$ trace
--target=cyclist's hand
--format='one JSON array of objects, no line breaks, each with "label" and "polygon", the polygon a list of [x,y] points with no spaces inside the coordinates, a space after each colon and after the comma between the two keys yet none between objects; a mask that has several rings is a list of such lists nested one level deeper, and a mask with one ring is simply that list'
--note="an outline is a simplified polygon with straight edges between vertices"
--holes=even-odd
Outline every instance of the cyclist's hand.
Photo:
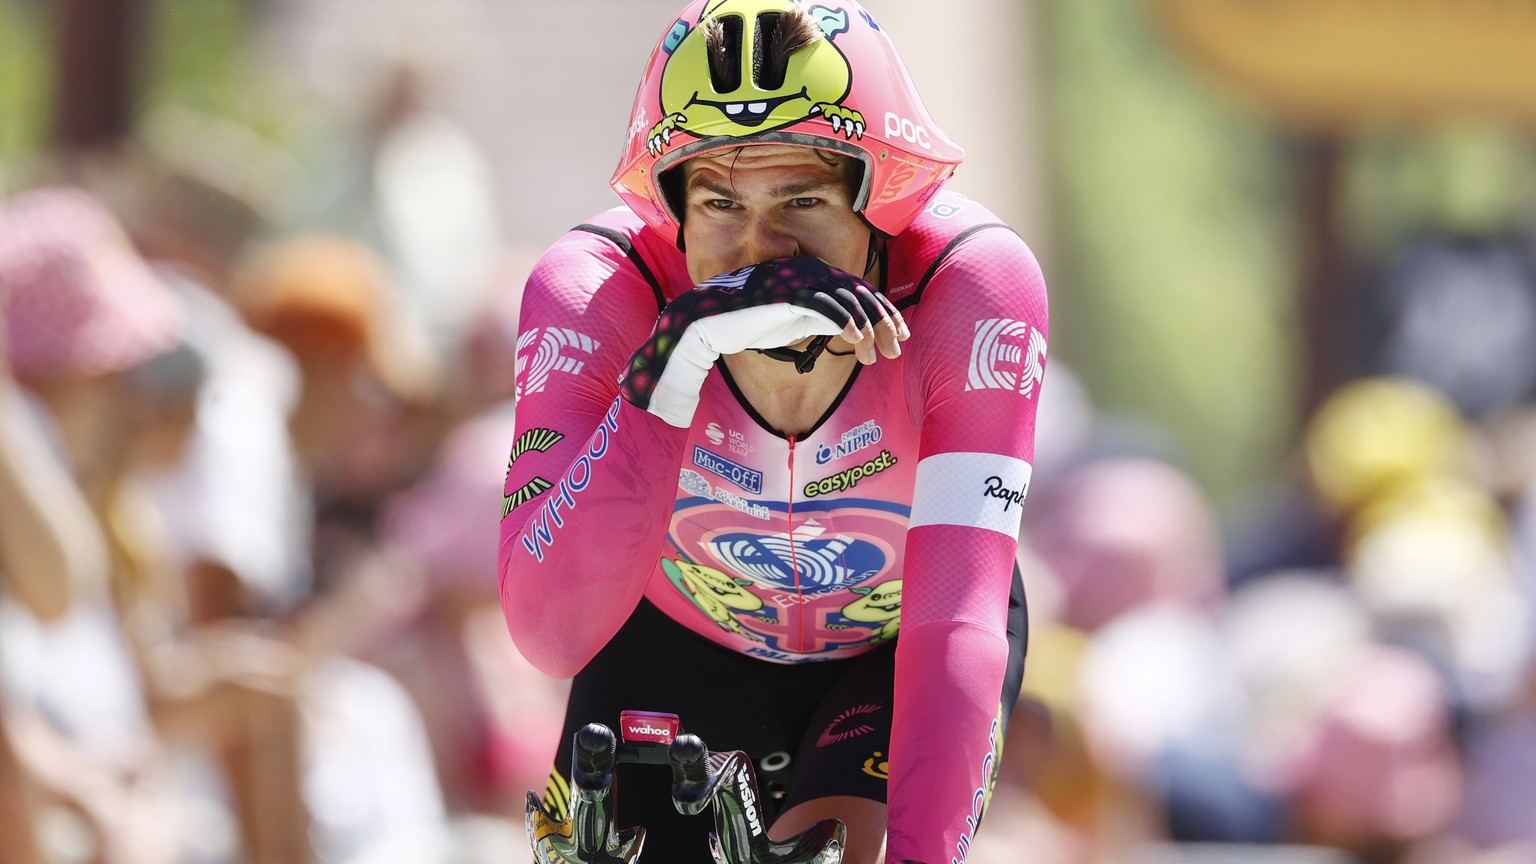
[{"label": "cyclist's hand", "polygon": [[649,339],[635,352],[620,378],[620,391],[626,400],[683,429],[690,426],[700,390],[708,371],[719,356],[752,349],[783,348],[810,336],[841,334],[853,344],[861,362],[873,363],[877,350],[889,358],[899,355],[898,341],[906,336],[906,329],[893,305],[859,278],[810,256],[771,260],[710,279],[666,305]]}]

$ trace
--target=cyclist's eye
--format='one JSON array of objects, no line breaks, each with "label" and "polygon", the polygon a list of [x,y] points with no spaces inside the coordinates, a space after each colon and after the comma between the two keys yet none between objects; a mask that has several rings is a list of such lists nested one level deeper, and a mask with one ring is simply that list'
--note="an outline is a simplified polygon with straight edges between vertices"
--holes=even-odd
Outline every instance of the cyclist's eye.
[{"label": "cyclist's eye", "polygon": [[803,209],[815,207],[821,204],[821,199],[810,197],[792,198],[792,205],[796,208]]},{"label": "cyclist's eye", "polygon": [[735,206],[735,202],[729,199],[715,198],[717,199],[710,199],[705,202],[705,206],[709,209],[718,210],[722,211],[731,209]]}]

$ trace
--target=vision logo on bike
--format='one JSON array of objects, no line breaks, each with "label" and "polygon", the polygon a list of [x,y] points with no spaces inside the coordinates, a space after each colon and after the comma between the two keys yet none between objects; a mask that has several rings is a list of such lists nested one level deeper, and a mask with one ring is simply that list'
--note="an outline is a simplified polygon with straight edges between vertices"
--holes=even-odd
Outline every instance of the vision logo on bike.
[{"label": "vision logo on bike", "polygon": [[[519,457],[528,452],[546,452],[566,436],[552,429],[537,428],[528,430],[518,437],[509,458],[507,470],[509,477],[513,466]],[[514,492],[504,495],[501,513],[503,520],[513,510],[540,494],[552,488],[553,484],[541,476],[535,476]]]}]

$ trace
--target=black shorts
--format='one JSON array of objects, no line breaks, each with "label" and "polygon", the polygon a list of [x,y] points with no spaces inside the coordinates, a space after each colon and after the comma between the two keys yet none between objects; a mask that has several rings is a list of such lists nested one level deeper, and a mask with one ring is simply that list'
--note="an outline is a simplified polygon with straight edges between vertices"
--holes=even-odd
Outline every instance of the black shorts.
[{"label": "black shorts", "polygon": [[[599,722],[617,730],[621,710],[655,711],[678,714],[684,731],[699,735],[712,751],[742,750],[754,759],[767,821],[798,803],[828,796],[853,796],[885,802],[893,693],[895,641],[853,658],[817,663],[785,665],[753,658],[700,637],[643,600],[623,627],[573,681],[560,746],[544,800],[563,813],[568,797],[574,732],[587,723]],[[709,862],[706,839],[714,824],[708,813],[692,816],[678,815],[669,798],[670,771],[666,766],[621,765],[616,786],[617,828],[646,827],[644,860],[671,862]],[[1027,634],[1027,619],[1020,576],[1015,570],[1007,630],[1011,656],[1000,700],[1005,725],[1021,685]]]}]

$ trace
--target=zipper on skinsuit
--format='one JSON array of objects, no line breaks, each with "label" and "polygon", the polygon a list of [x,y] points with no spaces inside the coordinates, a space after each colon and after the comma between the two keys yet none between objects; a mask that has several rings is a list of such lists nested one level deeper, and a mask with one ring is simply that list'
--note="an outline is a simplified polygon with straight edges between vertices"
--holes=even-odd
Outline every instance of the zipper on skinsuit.
[{"label": "zipper on skinsuit", "polygon": [[805,606],[801,588],[797,557],[795,533],[793,519],[793,509],[795,488],[795,468],[794,451],[797,438],[793,435],[787,435],[789,450],[788,460],[789,476],[789,488],[787,504],[787,519],[793,581],[796,595],[795,612],[796,620],[796,651],[803,652],[805,648],[804,614]]}]

